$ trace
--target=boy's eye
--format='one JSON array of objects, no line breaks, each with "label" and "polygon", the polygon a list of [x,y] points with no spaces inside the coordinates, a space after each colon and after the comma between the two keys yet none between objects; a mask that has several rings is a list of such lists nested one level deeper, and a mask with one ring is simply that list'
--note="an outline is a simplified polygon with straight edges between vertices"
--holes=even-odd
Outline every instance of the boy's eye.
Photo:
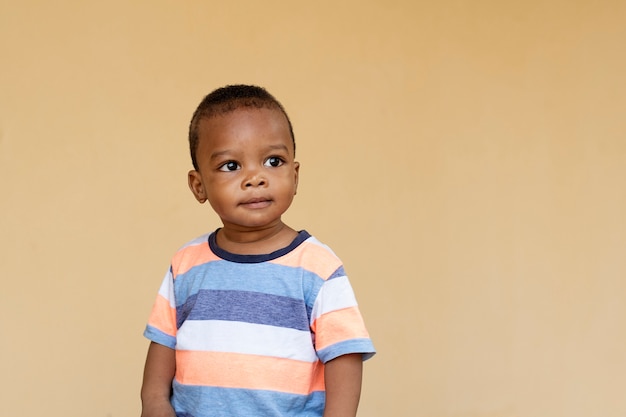
[{"label": "boy's eye", "polygon": [[265,163],[266,166],[276,167],[281,166],[284,162],[281,158],[277,157],[271,157],[267,159]]},{"label": "boy's eye", "polygon": [[235,171],[235,170],[239,169],[239,167],[238,163],[233,161],[228,161],[230,162],[227,162],[221,166],[219,168],[220,171]]}]

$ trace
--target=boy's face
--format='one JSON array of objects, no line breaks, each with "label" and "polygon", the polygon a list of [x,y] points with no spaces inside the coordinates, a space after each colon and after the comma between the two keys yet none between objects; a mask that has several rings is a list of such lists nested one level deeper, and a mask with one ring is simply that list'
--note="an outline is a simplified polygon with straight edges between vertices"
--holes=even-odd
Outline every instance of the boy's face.
[{"label": "boy's face", "polygon": [[222,220],[225,228],[235,228],[239,230],[261,229],[280,223],[282,214],[288,209],[297,190],[299,163],[294,161],[294,148],[287,121],[281,111],[272,109],[240,108],[228,113],[201,120],[198,127],[199,139],[196,155],[198,170],[189,171],[189,186],[197,200],[202,203],[208,200],[212,207]]}]

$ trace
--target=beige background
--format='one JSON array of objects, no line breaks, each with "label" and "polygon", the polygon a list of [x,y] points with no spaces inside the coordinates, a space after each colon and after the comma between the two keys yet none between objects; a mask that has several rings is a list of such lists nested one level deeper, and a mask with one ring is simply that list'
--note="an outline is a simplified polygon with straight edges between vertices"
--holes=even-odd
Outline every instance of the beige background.
[{"label": "beige background", "polygon": [[140,335],[172,252],[186,241],[219,225],[207,206],[198,205],[187,188],[186,126],[198,101],[213,88],[237,81],[264,85],[286,105],[294,123],[302,168],[299,195],[287,218],[292,227],[305,228],[333,247],[346,263],[379,354],[367,364],[360,417],[622,417],[626,415],[626,17],[626,1],[325,1],[309,3],[288,1],[0,1],[0,265],[3,271],[0,298],[0,399],[3,416],[123,417],[139,415],[138,393],[147,342]]}]

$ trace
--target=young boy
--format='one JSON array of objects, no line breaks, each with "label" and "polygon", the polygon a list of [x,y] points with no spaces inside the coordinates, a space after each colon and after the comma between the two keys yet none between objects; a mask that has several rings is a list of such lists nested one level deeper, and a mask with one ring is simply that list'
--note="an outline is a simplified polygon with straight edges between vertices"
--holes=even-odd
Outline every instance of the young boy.
[{"label": "young boy", "polygon": [[189,140],[193,169],[188,175],[190,189],[200,204],[208,201],[223,223],[222,227],[187,244],[176,253],[161,286],[144,334],[151,342],[148,352],[141,395],[143,407],[142,417],[282,417],[289,416],[355,417],[360,395],[363,361],[375,353],[341,262],[332,251],[305,231],[296,231],[281,221],[281,216],[289,208],[297,189],[300,165],[295,160],[295,143],[291,123],[282,105],[264,89],[256,86],[236,85],[218,89],[205,97],[196,110],[190,123]]}]

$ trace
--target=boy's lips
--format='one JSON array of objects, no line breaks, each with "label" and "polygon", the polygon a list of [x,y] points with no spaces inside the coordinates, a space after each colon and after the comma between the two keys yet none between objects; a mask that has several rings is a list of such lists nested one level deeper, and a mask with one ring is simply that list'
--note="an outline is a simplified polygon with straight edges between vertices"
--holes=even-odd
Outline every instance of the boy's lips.
[{"label": "boy's lips", "polygon": [[256,198],[252,198],[244,201],[239,204],[241,205],[250,208],[263,208],[267,206],[271,203],[271,199],[263,197],[258,197]]}]

